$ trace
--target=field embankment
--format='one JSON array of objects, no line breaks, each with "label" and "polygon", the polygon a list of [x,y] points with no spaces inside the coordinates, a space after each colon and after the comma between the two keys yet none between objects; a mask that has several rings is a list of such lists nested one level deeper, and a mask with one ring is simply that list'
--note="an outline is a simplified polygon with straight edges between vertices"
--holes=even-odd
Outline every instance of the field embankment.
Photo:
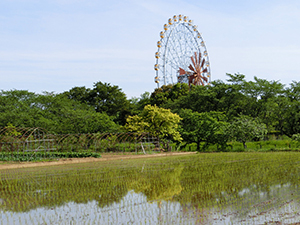
[{"label": "field embankment", "polygon": [[191,154],[195,154],[197,152],[168,152],[168,153],[146,154],[147,155],[125,154],[115,154],[107,153],[101,154],[102,158],[91,158],[93,157],[85,158],[67,158],[59,159],[54,161],[32,162],[0,162],[0,170],[7,169],[27,168],[30,167],[51,166],[69,164],[80,163],[97,162],[101,161],[118,160],[124,160],[142,158],[164,157],[169,156],[174,156]]}]

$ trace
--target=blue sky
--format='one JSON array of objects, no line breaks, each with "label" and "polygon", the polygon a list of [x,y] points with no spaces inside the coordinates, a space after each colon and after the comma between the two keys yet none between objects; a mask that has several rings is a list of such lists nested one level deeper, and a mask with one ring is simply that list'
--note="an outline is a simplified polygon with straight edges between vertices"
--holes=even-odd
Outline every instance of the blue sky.
[{"label": "blue sky", "polygon": [[269,0],[246,0],[242,1],[232,0],[196,0],[185,1],[181,0],[154,0],[150,1],[134,0],[113,0],[107,1],[73,0],[0,0],[0,60],[1,90],[23,89],[38,93],[45,91],[59,93],[70,89],[76,86],[85,86],[91,88],[94,82],[100,81],[118,85],[126,94],[128,98],[138,97],[146,91],[152,92],[156,86],[154,82],[155,72],[153,68],[155,61],[154,55],[157,50],[156,42],[160,39],[159,34],[171,16],[181,14],[186,15],[194,21],[203,37],[209,54],[212,74],[212,80],[220,79],[226,81],[226,73],[240,73],[245,74],[247,80],[252,80],[254,76],[269,80],[277,80],[287,85],[300,76],[300,2],[296,0]]}]

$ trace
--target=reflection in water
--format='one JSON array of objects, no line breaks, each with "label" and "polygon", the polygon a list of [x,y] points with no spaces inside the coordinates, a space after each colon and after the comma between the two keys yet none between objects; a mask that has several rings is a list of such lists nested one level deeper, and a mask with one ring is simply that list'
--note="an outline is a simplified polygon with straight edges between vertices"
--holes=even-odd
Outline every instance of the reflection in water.
[{"label": "reflection in water", "polygon": [[[185,207],[181,206],[178,202],[165,201],[155,202],[149,202],[144,194],[140,193],[138,194],[133,191],[129,191],[119,203],[114,203],[109,206],[99,207],[97,202],[94,200],[84,204],[70,202],[58,207],[50,208],[43,207],[25,212],[18,212],[0,211],[1,224],[95,224],[187,224],[263,224],[267,221],[280,221],[284,223],[291,223],[300,221],[299,205],[294,201],[286,198],[290,188],[281,188],[279,192],[275,191],[272,195],[267,196],[263,193],[259,194],[261,196],[260,203],[252,205],[251,208],[240,208],[240,210],[234,210],[229,206],[220,208],[216,207],[204,210],[186,205]],[[247,212],[247,216],[241,218],[240,214]],[[278,203],[278,197],[281,197],[279,206]]]},{"label": "reflection in water", "polygon": [[74,165],[47,168],[0,171],[1,182],[0,203],[0,216],[1,224],[261,224],[279,221],[287,224],[300,221],[300,194],[298,190],[300,170],[299,163],[300,156],[296,153],[246,154],[226,154],[203,154],[195,156],[173,157],[162,159],[132,160],[117,162]]},{"label": "reflection in water", "polygon": [[98,203],[94,200],[85,204],[79,204],[72,202],[66,204],[55,208],[40,208],[32,210],[28,212],[10,213],[12,212],[0,212],[1,216],[0,218],[3,224],[97,224],[101,221],[101,224],[169,224],[184,223],[186,216],[182,216],[182,210],[179,203],[170,203],[163,201],[160,205],[156,202],[147,202],[147,197],[141,193],[138,194],[131,191],[119,202],[102,208],[98,207]]}]

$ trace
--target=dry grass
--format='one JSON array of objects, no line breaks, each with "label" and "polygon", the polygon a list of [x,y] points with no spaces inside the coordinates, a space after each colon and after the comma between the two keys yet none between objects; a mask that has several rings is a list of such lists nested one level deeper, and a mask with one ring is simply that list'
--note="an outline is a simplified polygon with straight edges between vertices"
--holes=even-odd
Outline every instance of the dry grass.
[{"label": "dry grass", "polygon": [[190,154],[194,154],[197,152],[170,152],[168,153],[147,154],[145,155],[138,155],[130,153],[121,154],[119,153],[105,153],[101,154],[102,158],[75,158],[61,159],[53,161],[37,162],[5,162],[4,164],[0,164],[0,170],[11,169],[23,168],[34,167],[46,166],[50,166],[79,163],[96,162],[100,161],[117,160],[121,160],[119,159],[125,160],[141,158],[163,157],[170,156],[185,155]]}]

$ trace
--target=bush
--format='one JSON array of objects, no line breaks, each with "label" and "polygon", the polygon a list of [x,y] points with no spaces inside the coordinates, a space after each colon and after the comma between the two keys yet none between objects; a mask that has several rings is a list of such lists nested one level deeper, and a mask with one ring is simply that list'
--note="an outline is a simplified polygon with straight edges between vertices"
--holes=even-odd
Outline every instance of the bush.
[{"label": "bush", "polygon": [[102,156],[98,153],[90,152],[0,152],[0,161],[38,161],[44,159],[68,158],[83,158],[90,157],[99,158]]}]

